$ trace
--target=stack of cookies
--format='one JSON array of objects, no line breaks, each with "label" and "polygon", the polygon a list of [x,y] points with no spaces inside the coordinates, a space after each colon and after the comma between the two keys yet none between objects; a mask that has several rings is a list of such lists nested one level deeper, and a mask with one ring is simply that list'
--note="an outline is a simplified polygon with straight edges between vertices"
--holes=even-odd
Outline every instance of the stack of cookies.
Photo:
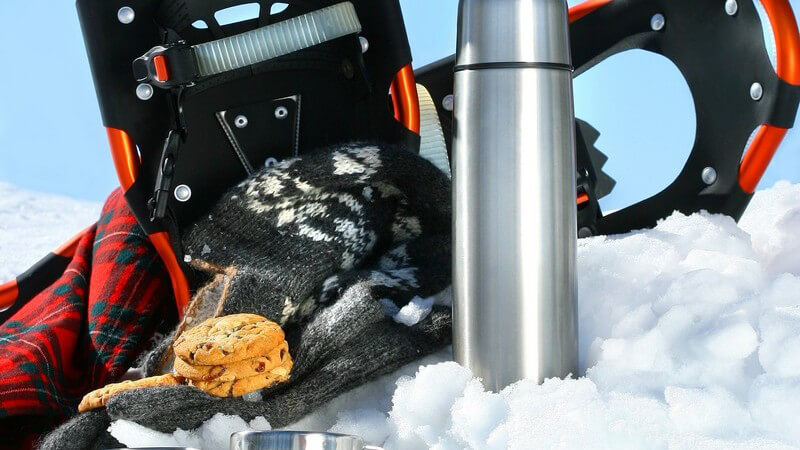
[{"label": "stack of cookies", "polygon": [[175,356],[174,371],[180,376],[188,380],[189,384],[197,387],[216,397],[239,397],[253,391],[269,387],[288,380],[293,363],[283,331],[279,325],[260,316],[251,314],[237,314],[218,318],[212,318],[181,334],[173,345]]},{"label": "stack of cookies", "polygon": [[105,406],[111,397],[123,391],[153,387],[178,385],[187,383],[218,397],[238,397],[288,380],[293,364],[283,330],[277,324],[257,315],[249,314],[237,314],[209,319],[180,335],[173,345],[175,356],[174,373],[107,385],[86,395],[79,406],[79,413]]}]

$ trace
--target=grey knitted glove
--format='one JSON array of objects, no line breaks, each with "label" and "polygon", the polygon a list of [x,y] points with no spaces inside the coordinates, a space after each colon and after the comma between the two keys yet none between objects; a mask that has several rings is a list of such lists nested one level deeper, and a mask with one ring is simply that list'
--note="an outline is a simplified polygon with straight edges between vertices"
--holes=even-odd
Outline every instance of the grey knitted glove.
[{"label": "grey knitted glove", "polygon": [[75,417],[44,438],[37,446],[42,450],[98,450],[122,447],[119,442],[109,435],[106,430],[110,424],[110,420],[106,410],[97,410],[85,413]]},{"label": "grey knitted glove", "polygon": [[[114,442],[105,430],[112,420],[126,419],[159,431],[170,433],[178,429],[193,430],[218,413],[237,415],[248,421],[260,416],[265,417],[274,428],[281,428],[294,422],[341,394],[435,351],[451,341],[451,316],[449,308],[437,306],[425,320],[411,327],[395,323],[387,318],[362,286],[355,286],[335,305],[323,311],[304,329],[300,341],[305,344],[300,348],[291,380],[288,384],[262,391],[260,401],[247,401],[240,398],[219,399],[190,386],[164,387],[127,391],[112,397],[105,411],[94,411],[80,415],[48,436],[41,448],[45,450],[88,448],[100,448],[99,443]],[[346,315],[349,320],[339,322],[332,319]]]},{"label": "grey knitted glove", "polygon": [[167,387],[129,391],[112,398],[107,407],[111,420],[126,419],[163,432],[173,432],[177,428],[188,430],[196,428],[217,413],[237,415],[248,421],[259,416],[265,417],[275,429],[283,427],[296,421],[341,394],[434,351],[450,341],[450,323],[449,309],[436,309],[425,321],[411,327],[383,321],[360,329],[357,336],[343,344],[343,348],[317,366],[303,364],[304,370],[294,374],[290,384],[262,392],[263,401],[246,401],[240,398],[220,399],[189,386]]}]

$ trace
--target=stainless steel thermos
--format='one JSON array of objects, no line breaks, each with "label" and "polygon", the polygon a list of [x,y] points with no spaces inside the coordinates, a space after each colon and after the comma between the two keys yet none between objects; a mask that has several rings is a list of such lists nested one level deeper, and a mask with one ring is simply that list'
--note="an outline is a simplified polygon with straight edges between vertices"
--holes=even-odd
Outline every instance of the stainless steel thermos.
[{"label": "stainless steel thermos", "polygon": [[454,98],[454,358],[484,380],[487,389],[499,390],[523,378],[538,380],[577,373],[576,248],[575,138],[571,64],[566,0],[460,0]]}]

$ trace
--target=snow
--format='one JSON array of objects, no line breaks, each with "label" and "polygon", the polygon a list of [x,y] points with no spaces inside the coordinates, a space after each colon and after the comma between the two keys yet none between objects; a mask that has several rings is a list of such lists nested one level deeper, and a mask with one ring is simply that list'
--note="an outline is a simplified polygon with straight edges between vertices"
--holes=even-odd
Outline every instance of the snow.
[{"label": "snow", "polygon": [[26,191],[0,181],[0,283],[10,280],[22,273],[39,260],[88,226],[97,221],[102,205],[74,200],[59,196],[43,194]]},{"label": "snow", "polygon": [[391,316],[395,322],[410,327],[415,325],[425,319],[432,311],[434,305],[451,306],[452,302],[451,289],[449,288],[433,297],[427,298],[416,296],[409,301],[406,305],[401,308],[391,299],[385,298],[379,300],[382,305],[387,316]]},{"label": "snow", "polygon": [[125,436],[125,441],[136,440],[138,447],[160,447],[169,446],[195,448],[229,449],[229,438],[231,434],[243,431],[261,431],[272,430],[268,422],[262,417],[257,417],[249,423],[238,417],[225,415],[220,413],[208,420],[198,429],[191,432],[178,431],[170,435],[153,431],[135,423],[127,421],[115,421],[109,429],[113,436]]},{"label": "snow", "polygon": [[[738,227],[730,218],[702,213],[690,216],[675,214],[651,230],[610,237],[596,237],[579,241],[578,256],[579,278],[580,378],[548,380],[540,386],[526,379],[498,393],[487,392],[468,370],[450,361],[449,348],[336,399],[289,428],[359,434],[369,442],[389,449],[622,448],[726,449],[731,448],[800,448],[800,297],[800,186],[783,183],[757,193]],[[88,213],[93,207],[22,192],[0,184],[0,219],[13,217],[12,223],[0,220],[0,274],[16,273],[31,261],[22,249],[49,251],[53,245],[47,226],[61,229],[70,216]],[[263,420],[248,424],[238,418],[217,415],[198,430],[163,436],[122,420],[114,423],[111,432],[128,446],[189,444],[208,449],[227,448],[227,435],[234,430],[269,428]],[[408,311],[410,320],[421,317],[428,300],[419,299]],[[33,209],[32,203],[44,205],[51,199],[48,208]],[[36,221],[33,234],[26,231]],[[28,200],[9,199],[9,194]]]},{"label": "snow", "polygon": [[422,321],[431,313],[435,299],[433,298],[427,298],[427,299],[416,296],[409,303],[404,306],[393,316],[393,320],[397,323],[403,324],[410,327]]}]

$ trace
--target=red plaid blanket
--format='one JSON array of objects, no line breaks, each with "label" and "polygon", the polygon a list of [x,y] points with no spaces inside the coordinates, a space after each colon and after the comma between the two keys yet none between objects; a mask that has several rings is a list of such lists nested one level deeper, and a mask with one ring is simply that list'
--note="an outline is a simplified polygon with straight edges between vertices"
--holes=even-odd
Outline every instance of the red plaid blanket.
[{"label": "red plaid blanket", "polygon": [[154,332],[163,310],[173,304],[169,278],[157,254],[128,208],[120,191],[116,191],[107,200],[100,219],[93,229],[82,238],[75,254],[66,270],[56,282],[35,297],[0,326],[0,432],[6,440],[9,435],[20,434],[19,424],[29,419],[51,425],[75,413],[77,405],[84,394],[121,377],[135,360]]}]

